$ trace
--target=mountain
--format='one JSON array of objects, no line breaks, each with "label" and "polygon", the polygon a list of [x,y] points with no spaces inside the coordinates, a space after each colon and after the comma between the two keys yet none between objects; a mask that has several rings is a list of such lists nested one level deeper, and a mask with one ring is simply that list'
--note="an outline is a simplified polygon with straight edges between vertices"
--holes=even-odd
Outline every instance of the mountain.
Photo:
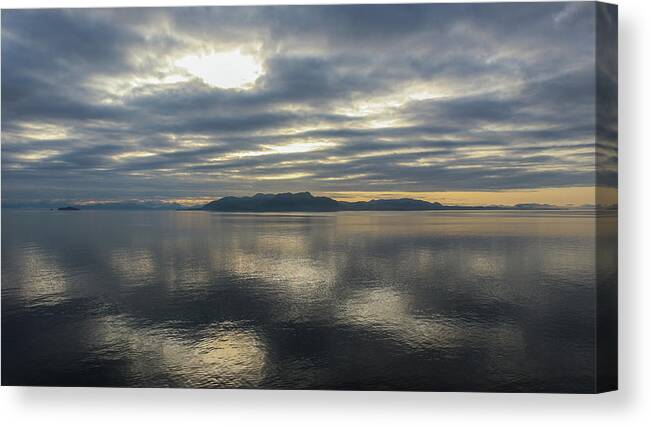
[{"label": "mountain", "polygon": [[114,202],[102,202],[79,205],[87,210],[176,210],[181,209],[184,207],[177,203],[171,203],[155,201],[118,201]]},{"label": "mountain", "polygon": [[265,194],[259,193],[251,197],[238,197],[228,196],[204,205],[202,210],[241,212],[297,212],[360,211],[401,211],[445,209],[440,203],[431,203],[425,201],[405,198],[401,199],[374,200],[363,202],[342,202],[326,197],[316,197],[308,192],[295,193]]},{"label": "mountain", "polygon": [[240,212],[275,212],[298,211],[320,212],[340,210],[340,204],[336,200],[326,197],[316,197],[308,192],[295,193],[265,194],[259,193],[251,197],[235,197],[231,196],[225,197],[207,204],[202,208],[204,210]]},{"label": "mountain", "polygon": [[308,192],[299,192],[301,193],[258,194],[248,197],[239,197],[229,196],[210,202],[202,207],[189,209],[230,212],[322,212],[345,211],[418,211],[441,210],[558,210],[563,208],[554,205],[531,203],[523,203],[512,206],[465,206],[443,205],[439,203],[407,198],[395,199],[376,199],[368,201],[350,202],[338,201],[331,198],[314,196]]},{"label": "mountain", "polygon": [[441,204],[437,202],[433,203],[421,200],[406,198],[402,198],[400,199],[377,199],[368,201],[352,202],[338,202],[340,206],[340,210],[361,211],[407,211],[430,210],[444,209],[445,207]]},{"label": "mountain", "polygon": [[554,210],[558,209],[558,207],[553,205],[548,204],[530,203],[520,203],[513,206],[515,209],[524,210]]},{"label": "mountain", "polygon": [[45,201],[7,202],[3,201],[2,208],[23,209],[44,209],[59,210],[59,207],[74,207],[85,210],[184,210],[187,208],[179,203],[156,200],[123,200],[117,201],[95,202],[74,201],[66,200],[43,200]]},{"label": "mountain", "polygon": [[[408,198],[392,199],[378,199],[354,202],[338,201],[329,197],[315,196],[308,192],[293,193],[265,194],[260,193],[247,197],[227,196],[204,205],[186,206],[177,203],[158,200],[126,200],[106,202],[79,202],[69,205],[70,201],[36,201],[25,203],[8,203],[4,200],[1,208],[20,208],[24,209],[39,208],[70,210],[82,209],[87,210],[200,210],[232,212],[323,212],[346,211],[420,211],[443,210],[560,210],[572,208],[538,203],[520,203],[512,206],[498,205],[471,206],[465,205],[444,205],[440,203]],[[618,205],[606,206],[598,206],[591,205],[576,207],[587,209],[616,210]]]}]

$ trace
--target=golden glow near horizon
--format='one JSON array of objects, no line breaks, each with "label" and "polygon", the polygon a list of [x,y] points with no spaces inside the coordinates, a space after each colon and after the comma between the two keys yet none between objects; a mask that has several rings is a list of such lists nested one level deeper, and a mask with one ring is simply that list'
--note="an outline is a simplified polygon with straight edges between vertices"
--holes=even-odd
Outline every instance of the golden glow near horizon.
[{"label": "golden glow near horizon", "polygon": [[[365,192],[352,191],[346,192],[312,191],[313,196],[325,196],[341,201],[366,201],[374,199],[388,199],[409,198],[441,203],[445,205],[474,206],[486,206],[491,205],[510,206],[522,203],[528,203],[547,204],[562,207],[572,207],[591,206],[596,204],[613,205],[618,203],[617,189],[608,187],[563,187],[559,188],[547,188],[520,190],[486,191],[410,192],[385,191]],[[174,199],[165,200],[168,204],[173,202],[187,206],[203,204],[227,195],[244,196],[253,196],[251,192],[240,194],[227,194],[216,196],[203,196],[194,198]],[[256,179],[260,181],[294,180],[311,176],[306,173],[291,175],[271,175]],[[342,177],[346,179],[352,177]]]},{"label": "golden glow near horizon", "polygon": [[240,89],[250,87],[262,73],[261,65],[256,60],[253,56],[244,54],[239,50],[219,52],[204,55],[193,55],[185,56],[174,63],[210,85],[226,89]]},{"label": "golden glow near horizon", "polygon": [[[450,205],[503,205],[508,206],[520,203],[535,203],[562,206],[578,206],[595,204],[595,187],[565,187],[563,188],[547,188],[520,190],[486,191],[479,192],[471,191],[427,192],[339,192],[322,194],[343,201],[362,201],[374,199],[403,198],[413,198]],[[603,188],[601,195],[600,203],[611,204],[617,203],[617,193],[615,189],[609,188]]]}]

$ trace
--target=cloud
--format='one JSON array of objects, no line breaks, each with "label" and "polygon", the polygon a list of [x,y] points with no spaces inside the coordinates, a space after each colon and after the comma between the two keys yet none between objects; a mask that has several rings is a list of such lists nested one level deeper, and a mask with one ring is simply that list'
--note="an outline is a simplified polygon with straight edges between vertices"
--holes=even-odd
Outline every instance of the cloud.
[{"label": "cloud", "polygon": [[[2,188],[4,200],[155,198],[190,198],[264,191],[486,191],[594,185],[595,75],[594,8],[588,4],[536,4],[221,7],[199,8],[11,10],[2,12]],[[262,72],[252,87],[228,89],[211,86],[175,65],[183,56],[237,50],[256,57]],[[613,98],[613,79],[599,78],[601,95]],[[612,142],[613,112],[601,111],[610,124],[600,132]],[[292,144],[308,148],[297,151],[277,149]],[[603,157],[616,161],[611,151]],[[598,75],[609,76],[607,66]]]}]

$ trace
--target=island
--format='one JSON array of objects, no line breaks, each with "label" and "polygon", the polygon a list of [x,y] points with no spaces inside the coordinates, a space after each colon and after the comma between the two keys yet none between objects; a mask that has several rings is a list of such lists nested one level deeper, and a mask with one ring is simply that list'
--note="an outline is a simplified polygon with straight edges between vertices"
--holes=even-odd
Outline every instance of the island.
[{"label": "island", "polygon": [[559,207],[532,203],[520,204],[513,206],[464,206],[444,205],[440,203],[408,198],[392,199],[376,199],[367,201],[345,202],[322,196],[315,196],[306,191],[297,193],[259,194],[243,197],[227,196],[210,202],[203,206],[190,209],[197,210],[228,212],[325,212],[348,211],[421,211],[444,210],[507,210],[564,209]]},{"label": "island", "polygon": [[56,209],[59,211],[79,211],[82,209],[75,207],[71,206],[68,206],[64,207],[60,207]]}]

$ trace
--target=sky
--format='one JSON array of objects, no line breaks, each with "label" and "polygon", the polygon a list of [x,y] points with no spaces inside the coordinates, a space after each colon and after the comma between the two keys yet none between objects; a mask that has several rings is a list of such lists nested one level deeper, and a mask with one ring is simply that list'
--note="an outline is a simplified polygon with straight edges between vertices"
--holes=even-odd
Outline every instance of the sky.
[{"label": "sky", "polygon": [[[413,197],[446,203],[469,204],[551,203],[565,206],[595,203],[595,7],[593,3],[229,7],[17,10],[2,10],[2,204],[154,200],[194,204],[229,195],[304,191],[348,201],[386,197]],[[600,186],[616,186],[616,171],[599,179]],[[605,149],[603,164],[616,162],[616,151]]]}]

